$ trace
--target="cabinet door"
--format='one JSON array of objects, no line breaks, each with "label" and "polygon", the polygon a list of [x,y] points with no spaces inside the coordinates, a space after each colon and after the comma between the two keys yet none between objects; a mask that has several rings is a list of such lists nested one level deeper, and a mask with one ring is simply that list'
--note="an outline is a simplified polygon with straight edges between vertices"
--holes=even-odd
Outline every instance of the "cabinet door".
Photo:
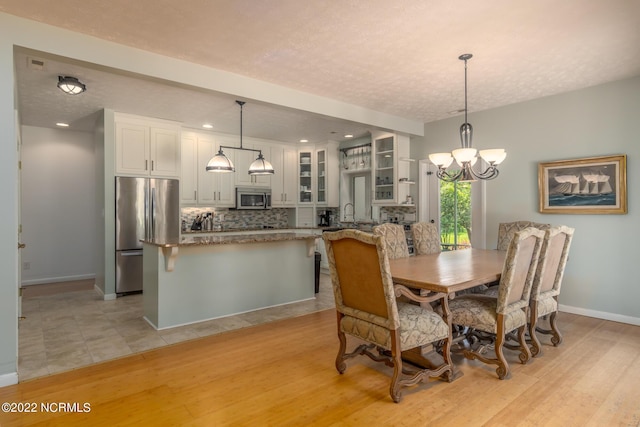
[{"label": "cabinet door", "polygon": [[313,186],[312,184],[313,180],[312,171],[313,173],[312,150],[302,150],[298,152],[298,162],[299,160],[298,170],[299,194],[298,203],[313,203],[314,200],[313,195]]},{"label": "cabinet door", "polygon": [[284,205],[289,207],[297,204],[296,198],[298,189],[296,175],[297,177],[297,150],[285,147],[283,151],[283,174],[282,172],[283,182]]},{"label": "cabinet door", "polygon": [[252,149],[250,150],[231,150],[235,152],[236,160],[234,163],[236,170],[235,182],[237,186],[252,187],[265,187],[269,188],[271,185],[271,175],[249,175],[248,172],[250,166],[257,158],[259,154],[257,151],[250,151],[253,150],[261,150],[265,160],[270,161],[270,147],[259,144],[244,144],[244,148]]},{"label": "cabinet door", "polygon": [[197,140],[197,174],[198,178],[197,189],[197,203],[200,205],[213,205],[215,201],[216,184],[217,186],[216,177],[217,173],[207,172],[206,169],[207,164],[212,157],[216,154],[216,145],[214,140],[200,137]]},{"label": "cabinet door", "polygon": [[319,205],[326,205],[327,203],[327,149],[321,149],[316,151],[316,200]]},{"label": "cabinet door", "polygon": [[176,129],[169,129],[150,127],[150,174],[153,176],[179,177],[180,173],[180,144],[179,131]]},{"label": "cabinet door", "polygon": [[391,205],[396,204],[396,180],[396,142],[394,136],[387,136],[373,140],[373,176],[374,186],[373,203],[384,205],[386,204]]},{"label": "cabinet door", "polygon": [[[214,139],[204,136],[200,136],[197,141],[198,153],[198,170],[197,168],[198,180],[197,201],[198,205],[225,207],[235,207],[235,200],[234,173],[219,173],[206,171],[206,166],[209,161],[218,151],[218,145]],[[225,150],[225,154],[231,161],[235,163],[233,150]]]},{"label": "cabinet door", "polygon": [[115,150],[116,158],[115,167],[117,175],[136,175],[145,176],[149,175],[149,128],[146,126],[127,123],[120,123],[116,122],[115,126],[116,136],[116,145]]},{"label": "cabinet door", "polygon": [[197,149],[197,139],[196,135],[183,133],[181,139],[181,166],[180,189],[180,200],[181,204],[197,204],[198,164]]}]

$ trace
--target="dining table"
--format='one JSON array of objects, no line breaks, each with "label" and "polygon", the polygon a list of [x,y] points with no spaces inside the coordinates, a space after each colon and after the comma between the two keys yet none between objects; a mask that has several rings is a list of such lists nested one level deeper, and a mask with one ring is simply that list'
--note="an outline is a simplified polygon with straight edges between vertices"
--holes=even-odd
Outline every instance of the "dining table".
[{"label": "dining table", "polygon": [[[447,298],[442,299],[443,303],[441,309],[453,335],[453,327],[447,301],[454,298],[458,292],[465,291],[480,285],[492,283],[499,281],[503,268],[506,251],[470,248],[456,251],[444,251],[436,254],[420,255],[389,260],[391,276],[394,284],[400,284],[417,291],[424,296],[446,294]],[[426,367],[438,365],[442,359],[442,355],[437,352],[433,347],[428,346],[403,352],[403,359],[415,364]],[[455,368],[451,380],[459,378],[463,374]]]}]

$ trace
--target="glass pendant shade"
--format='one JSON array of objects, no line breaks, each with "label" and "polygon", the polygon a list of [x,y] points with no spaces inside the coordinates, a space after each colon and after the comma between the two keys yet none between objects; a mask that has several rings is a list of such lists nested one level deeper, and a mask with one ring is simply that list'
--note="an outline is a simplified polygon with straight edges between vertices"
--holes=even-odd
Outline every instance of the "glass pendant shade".
[{"label": "glass pendant shade", "polygon": [[57,87],[67,94],[76,95],[86,91],[86,86],[80,82],[77,78],[65,76],[59,76],[59,81]]},{"label": "glass pendant shade", "polygon": [[476,159],[477,150],[472,148],[462,148],[458,149],[452,150],[452,154],[459,166],[461,166],[465,163],[471,162],[475,157]]},{"label": "glass pendant shade", "polygon": [[500,164],[506,157],[506,151],[503,149],[487,149],[485,150],[480,150],[479,153],[482,158],[487,162],[491,164],[496,165]]},{"label": "glass pendant shade", "polygon": [[206,172],[234,172],[235,168],[233,164],[229,158],[223,153],[222,149],[219,149],[218,153],[211,158],[208,163],[206,167]]},{"label": "glass pendant shade", "polygon": [[453,158],[450,153],[435,153],[429,155],[429,160],[434,164],[439,167],[446,168],[450,166],[454,159]]},{"label": "glass pendant shade", "polygon": [[249,175],[267,175],[274,174],[274,169],[270,162],[266,161],[263,156],[261,152],[260,152],[257,159],[250,165],[248,172]]}]

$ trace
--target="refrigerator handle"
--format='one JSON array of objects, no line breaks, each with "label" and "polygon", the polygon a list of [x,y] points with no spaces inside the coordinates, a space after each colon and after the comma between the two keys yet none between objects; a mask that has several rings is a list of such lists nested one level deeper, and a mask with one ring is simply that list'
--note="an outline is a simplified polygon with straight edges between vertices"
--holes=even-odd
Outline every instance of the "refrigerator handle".
[{"label": "refrigerator handle", "polygon": [[156,197],[156,189],[152,187],[151,192],[151,202],[150,221],[151,225],[150,230],[150,234],[149,238],[150,240],[154,238],[156,234],[155,235],[156,220],[155,216],[156,214],[155,210],[156,200],[155,195]]},{"label": "refrigerator handle", "polygon": [[149,193],[145,191],[144,200],[144,236],[145,240],[148,240],[149,238],[150,220],[149,222],[150,214],[149,197]]}]

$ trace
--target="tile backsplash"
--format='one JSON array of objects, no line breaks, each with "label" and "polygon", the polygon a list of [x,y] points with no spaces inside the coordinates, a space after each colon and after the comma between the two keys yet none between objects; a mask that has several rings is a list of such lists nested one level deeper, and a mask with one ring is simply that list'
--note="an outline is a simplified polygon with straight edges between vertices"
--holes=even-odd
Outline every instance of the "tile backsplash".
[{"label": "tile backsplash", "polygon": [[181,209],[181,221],[184,221],[189,231],[195,218],[199,215],[205,215],[210,212],[214,219],[214,224],[221,224],[223,230],[236,229],[253,229],[266,227],[285,228],[295,223],[295,217],[290,224],[289,218],[290,212],[293,217],[296,211],[289,209],[284,209],[276,208],[265,210],[233,210],[209,208],[202,208],[190,207]]}]

